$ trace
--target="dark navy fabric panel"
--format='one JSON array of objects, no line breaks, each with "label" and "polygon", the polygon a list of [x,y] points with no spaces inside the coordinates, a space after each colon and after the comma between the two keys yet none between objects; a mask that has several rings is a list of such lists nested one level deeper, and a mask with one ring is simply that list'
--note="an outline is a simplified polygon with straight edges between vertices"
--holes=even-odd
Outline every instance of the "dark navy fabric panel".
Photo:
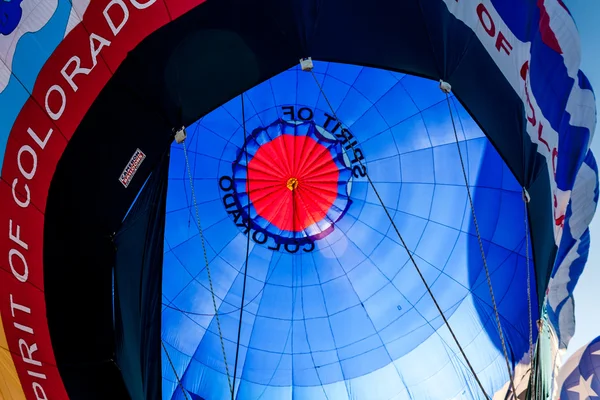
[{"label": "dark navy fabric panel", "polygon": [[116,361],[132,399],[139,400],[161,399],[161,381],[155,378],[161,372],[160,343],[159,329],[160,325],[162,266],[163,259],[161,249],[164,233],[169,155],[167,151],[151,175],[115,237],[115,303]]}]

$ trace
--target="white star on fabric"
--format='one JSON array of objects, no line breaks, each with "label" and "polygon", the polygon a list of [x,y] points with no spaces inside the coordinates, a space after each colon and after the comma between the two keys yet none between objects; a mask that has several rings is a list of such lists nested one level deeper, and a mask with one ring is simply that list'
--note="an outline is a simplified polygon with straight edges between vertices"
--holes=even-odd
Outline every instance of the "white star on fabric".
[{"label": "white star on fabric", "polygon": [[600,349],[598,350],[594,351],[596,352],[591,353],[591,355],[600,355]]},{"label": "white star on fabric", "polygon": [[598,397],[598,395],[591,387],[593,376],[594,375],[590,375],[590,376],[587,380],[580,376],[579,384],[567,389],[568,391],[575,392],[579,394],[579,400],[588,400],[591,396]]}]

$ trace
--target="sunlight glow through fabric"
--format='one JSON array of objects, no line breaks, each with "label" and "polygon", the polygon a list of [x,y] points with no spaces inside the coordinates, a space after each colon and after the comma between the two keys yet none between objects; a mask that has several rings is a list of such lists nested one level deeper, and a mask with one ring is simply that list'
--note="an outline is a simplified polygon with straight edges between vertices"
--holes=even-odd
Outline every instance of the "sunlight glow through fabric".
[{"label": "sunlight glow through fabric", "polygon": [[[251,238],[236,390],[238,400],[442,399],[483,397],[367,179],[368,174],[394,220],[488,393],[497,392],[508,380],[446,100],[436,82],[394,72],[351,65],[316,62],[314,71],[335,111],[335,117],[310,74],[295,67],[245,92],[246,134],[242,128],[241,97],[236,97],[188,128],[187,149],[230,371],[235,359],[247,235]],[[164,255],[162,337],[189,398],[217,400],[231,398],[222,354],[182,146],[174,143],[171,154]],[[458,101],[450,98],[505,337],[516,363],[529,351],[524,218],[520,186],[493,147]],[[163,352],[163,399],[185,399]],[[531,290],[535,293],[535,276],[531,264]],[[539,309],[533,296],[533,319]]]}]

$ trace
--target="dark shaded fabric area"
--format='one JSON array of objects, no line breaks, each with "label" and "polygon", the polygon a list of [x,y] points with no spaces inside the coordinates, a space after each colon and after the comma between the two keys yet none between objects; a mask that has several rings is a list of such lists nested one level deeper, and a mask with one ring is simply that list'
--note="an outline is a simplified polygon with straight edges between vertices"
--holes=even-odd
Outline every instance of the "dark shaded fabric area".
[{"label": "dark shaded fabric area", "polygon": [[[115,334],[113,324],[112,274],[115,258],[115,246],[113,238],[145,180],[156,166],[172,140],[172,131],[162,120],[160,114],[152,113],[136,94],[123,89],[118,73],[95,101],[105,107],[92,107],[78,128],[85,134],[75,134],[58,165],[50,189],[45,220],[44,269],[48,320],[52,342],[60,372],[69,395],[72,400],[130,399],[115,361]],[[147,155],[127,190],[118,179],[137,147]],[[147,132],[154,132],[146,141],[138,141]],[[137,119],[127,116],[145,113],[144,118]],[[122,111],[111,110],[111,103]]]},{"label": "dark shaded fabric area", "polygon": [[161,399],[160,379],[156,375],[161,366],[160,349],[161,286],[162,274],[164,229],[166,216],[166,199],[169,163],[169,154],[167,150],[151,175],[115,237],[116,254],[115,259],[115,298],[114,302],[116,343],[116,360],[132,399],[141,400]]}]

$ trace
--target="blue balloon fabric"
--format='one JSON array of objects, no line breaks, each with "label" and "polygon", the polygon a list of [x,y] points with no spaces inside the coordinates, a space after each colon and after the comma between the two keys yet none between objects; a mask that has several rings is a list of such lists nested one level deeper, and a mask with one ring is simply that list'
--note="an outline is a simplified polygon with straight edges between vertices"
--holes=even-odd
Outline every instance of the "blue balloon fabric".
[{"label": "blue balloon fabric", "polygon": [[[177,376],[191,399],[231,399],[228,376],[233,376],[245,269],[247,275],[236,382],[236,399],[423,399],[484,398],[408,255],[403,239],[489,395],[493,395],[509,380],[453,128],[453,117],[512,367],[524,357],[529,348],[527,267],[531,274],[532,320],[539,318],[532,260],[527,263],[525,218],[521,187],[484,134],[453,95],[448,100],[435,81],[378,69],[342,64],[317,62],[313,74],[294,67],[244,93],[245,132],[240,95],[187,128],[186,159],[183,145],[174,143],[171,152],[164,253],[162,335],[170,360],[163,351],[163,399],[185,399]],[[314,147],[337,168],[328,179],[318,177],[323,168],[315,152],[299,145],[283,149],[283,139],[302,136],[314,138]],[[265,187],[264,197],[252,193],[253,180]],[[302,228],[281,229],[284,218]],[[308,186],[300,203],[293,196]],[[249,237],[249,252],[246,266],[246,246]],[[275,199],[265,206],[264,198]]]},{"label": "blue balloon fabric", "polygon": [[3,0],[0,4],[0,35],[9,35],[15,30],[19,23],[21,19],[22,15],[22,11],[21,4],[22,0]]}]

